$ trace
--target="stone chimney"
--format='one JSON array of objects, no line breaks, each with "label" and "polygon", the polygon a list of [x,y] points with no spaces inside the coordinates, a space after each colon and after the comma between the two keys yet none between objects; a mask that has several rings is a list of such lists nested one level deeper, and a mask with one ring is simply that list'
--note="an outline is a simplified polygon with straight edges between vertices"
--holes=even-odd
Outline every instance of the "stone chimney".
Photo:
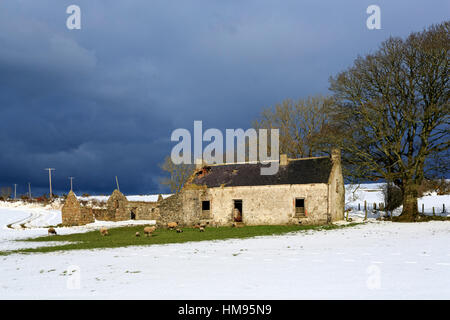
[{"label": "stone chimney", "polygon": [[341,161],[341,150],[338,148],[334,148],[333,150],[332,148],[331,155],[331,159],[333,163],[340,163]]},{"label": "stone chimney", "polygon": [[280,157],[280,161],[279,159],[280,165],[280,166],[284,166],[288,165],[288,159],[287,154],[281,154]]}]

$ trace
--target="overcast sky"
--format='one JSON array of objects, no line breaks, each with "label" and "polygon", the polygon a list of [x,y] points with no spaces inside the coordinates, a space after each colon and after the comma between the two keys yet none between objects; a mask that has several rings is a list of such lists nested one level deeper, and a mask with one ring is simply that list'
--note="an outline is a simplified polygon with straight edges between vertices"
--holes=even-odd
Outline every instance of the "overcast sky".
[{"label": "overcast sky", "polygon": [[[114,175],[119,176],[121,191],[128,194],[165,192],[158,182],[163,173],[158,166],[174,145],[170,140],[171,132],[177,128],[193,129],[193,120],[203,120],[203,128],[249,128],[261,110],[287,98],[295,99],[316,94],[328,94],[328,78],[350,66],[356,57],[375,50],[382,41],[390,36],[405,36],[413,31],[420,31],[429,25],[448,19],[450,8],[449,0],[422,1],[414,0],[395,1],[333,0],[296,1],[232,0],[160,0],[120,0],[1,0],[0,5],[0,186],[18,185],[18,194],[26,193],[29,181],[35,193],[41,194],[48,189],[48,177],[43,168],[54,167],[53,186],[55,192],[68,192],[70,176],[74,176],[75,191],[109,195],[115,186]],[[381,30],[368,30],[366,26],[366,7],[374,3],[381,7]],[[66,26],[66,9],[71,3],[81,7],[81,30],[68,30]]]}]

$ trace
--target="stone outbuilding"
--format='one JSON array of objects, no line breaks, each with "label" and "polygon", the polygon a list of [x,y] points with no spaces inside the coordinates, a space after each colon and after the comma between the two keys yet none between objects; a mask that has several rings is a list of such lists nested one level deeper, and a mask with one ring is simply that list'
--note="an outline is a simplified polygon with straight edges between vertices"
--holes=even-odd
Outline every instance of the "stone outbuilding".
[{"label": "stone outbuilding", "polygon": [[131,213],[128,207],[128,201],[125,195],[117,189],[115,189],[107,201],[106,205],[106,209],[110,214],[112,216],[114,221],[122,221],[131,219]]},{"label": "stone outbuilding", "polygon": [[170,221],[176,221],[183,225],[191,225],[197,223],[209,223],[213,225],[231,225],[237,223],[248,225],[273,225],[296,224],[318,225],[344,219],[344,198],[345,194],[340,155],[339,151],[334,151],[331,157],[323,157],[292,159],[288,159],[286,155],[281,155],[278,172],[274,175],[261,175],[261,163],[226,164],[203,166],[199,167],[180,193],[163,200],[159,206],[158,224],[163,225]]},{"label": "stone outbuilding", "polygon": [[83,225],[94,222],[93,209],[81,206],[75,194],[71,190],[68,194],[63,207],[62,208],[62,224],[66,226],[76,226]]},{"label": "stone outbuilding", "polygon": [[63,225],[73,226],[82,225],[93,222],[96,220],[103,221],[114,221],[137,220],[156,220],[158,211],[156,202],[128,201],[127,197],[116,188],[108,199],[104,208],[91,208],[87,206],[82,206],[72,191],[70,191],[62,208],[62,219]]}]

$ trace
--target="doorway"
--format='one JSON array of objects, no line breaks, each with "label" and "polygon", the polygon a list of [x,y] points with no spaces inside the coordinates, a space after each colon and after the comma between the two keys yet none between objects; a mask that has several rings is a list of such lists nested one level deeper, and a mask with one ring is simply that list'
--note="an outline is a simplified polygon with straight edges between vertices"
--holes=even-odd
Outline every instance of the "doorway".
[{"label": "doorway", "polygon": [[238,200],[233,200],[234,204],[233,215],[233,221],[236,222],[242,222],[243,208],[243,201],[240,199],[236,199]]}]

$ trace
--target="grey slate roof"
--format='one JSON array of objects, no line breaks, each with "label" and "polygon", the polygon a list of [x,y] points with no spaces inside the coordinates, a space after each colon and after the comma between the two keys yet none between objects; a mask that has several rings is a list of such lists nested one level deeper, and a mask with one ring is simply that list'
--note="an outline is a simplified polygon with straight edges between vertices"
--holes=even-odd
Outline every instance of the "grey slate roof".
[{"label": "grey slate roof", "polygon": [[277,174],[273,175],[260,175],[262,163],[251,163],[207,166],[201,171],[197,171],[191,183],[198,185],[205,185],[210,188],[224,186],[228,187],[233,186],[258,186],[267,185],[298,184],[327,183],[331,172],[332,164],[330,157],[324,157],[320,158],[316,158],[296,160],[290,160],[287,166],[280,166]]}]

